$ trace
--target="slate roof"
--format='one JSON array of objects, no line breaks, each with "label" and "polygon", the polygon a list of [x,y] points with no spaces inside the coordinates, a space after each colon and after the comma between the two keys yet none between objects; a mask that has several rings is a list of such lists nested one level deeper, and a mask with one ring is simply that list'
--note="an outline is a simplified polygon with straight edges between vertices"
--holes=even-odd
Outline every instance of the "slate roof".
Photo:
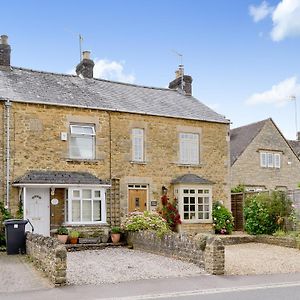
[{"label": "slate roof", "polygon": [[244,126],[233,129],[230,132],[230,153],[231,165],[235,164],[234,163],[261,130],[266,122],[272,120],[271,118],[264,120]]},{"label": "slate roof", "polygon": [[288,140],[288,142],[292,149],[293,149],[295,153],[299,158],[300,154],[300,141],[294,140]]},{"label": "slate roof", "polygon": [[79,107],[124,112],[163,116],[199,120],[222,123],[230,123],[225,117],[215,112],[192,96],[186,96],[174,90],[141,86],[98,79],[83,79],[77,76],[44,72],[12,67],[10,71],[0,70],[0,100],[9,100],[18,102],[35,103]]},{"label": "slate roof", "polygon": [[173,184],[185,183],[190,184],[213,184],[213,182],[194,174],[187,174],[180,176],[170,182]]},{"label": "slate roof", "polygon": [[97,185],[101,184],[105,184],[105,182],[93,175],[87,172],[77,172],[55,171],[29,171],[24,175],[18,178],[14,182],[14,184],[93,184]]}]

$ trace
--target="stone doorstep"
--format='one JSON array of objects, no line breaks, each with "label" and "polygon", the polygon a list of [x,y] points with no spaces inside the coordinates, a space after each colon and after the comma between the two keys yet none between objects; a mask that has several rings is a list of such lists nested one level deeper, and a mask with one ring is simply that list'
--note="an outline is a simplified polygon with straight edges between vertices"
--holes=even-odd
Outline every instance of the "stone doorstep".
[{"label": "stone doorstep", "polygon": [[127,245],[127,243],[125,242],[120,242],[118,243],[109,243],[91,244],[65,244],[66,250],[69,252],[75,251],[92,250],[100,250],[104,249],[108,247],[122,247]]}]

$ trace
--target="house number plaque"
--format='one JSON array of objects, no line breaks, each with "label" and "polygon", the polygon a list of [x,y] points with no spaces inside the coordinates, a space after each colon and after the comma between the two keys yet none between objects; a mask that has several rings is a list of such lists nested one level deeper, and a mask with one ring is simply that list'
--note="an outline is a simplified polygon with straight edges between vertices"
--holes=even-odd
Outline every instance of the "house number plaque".
[{"label": "house number plaque", "polygon": [[54,198],[51,200],[51,204],[53,205],[57,205],[59,203],[58,199]]}]

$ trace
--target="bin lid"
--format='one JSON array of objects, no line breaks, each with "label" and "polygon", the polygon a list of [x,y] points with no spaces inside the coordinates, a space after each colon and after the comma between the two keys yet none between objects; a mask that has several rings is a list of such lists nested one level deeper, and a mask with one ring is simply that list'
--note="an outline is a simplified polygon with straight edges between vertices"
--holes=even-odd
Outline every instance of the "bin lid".
[{"label": "bin lid", "polygon": [[21,224],[19,225],[25,224],[25,226],[28,222],[28,220],[18,219],[10,219],[6,220],[2,223],[5,225],[16,224]]}]

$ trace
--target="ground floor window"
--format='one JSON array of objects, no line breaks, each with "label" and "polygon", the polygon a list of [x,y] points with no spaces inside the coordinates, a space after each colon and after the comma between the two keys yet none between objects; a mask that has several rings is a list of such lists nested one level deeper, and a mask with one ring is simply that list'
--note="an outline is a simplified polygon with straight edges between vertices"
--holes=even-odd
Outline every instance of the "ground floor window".
[{"label": "ground floor window", "polygon": [[184,186],[180,187],[175,187],[174,192],[175,190],[175,195],[178,199],[179,210],[181,218],[184,223],[207,223],[211,222],[212,218],[212,190],[210,186]]},{"label": "ground floor window", "polygon": [[89,188],[68,188],[66,198],[67,222],[70,223],[81,223],[85,224],[98,223],[106,223],[106,214],[105,193],[105,189]]}]

